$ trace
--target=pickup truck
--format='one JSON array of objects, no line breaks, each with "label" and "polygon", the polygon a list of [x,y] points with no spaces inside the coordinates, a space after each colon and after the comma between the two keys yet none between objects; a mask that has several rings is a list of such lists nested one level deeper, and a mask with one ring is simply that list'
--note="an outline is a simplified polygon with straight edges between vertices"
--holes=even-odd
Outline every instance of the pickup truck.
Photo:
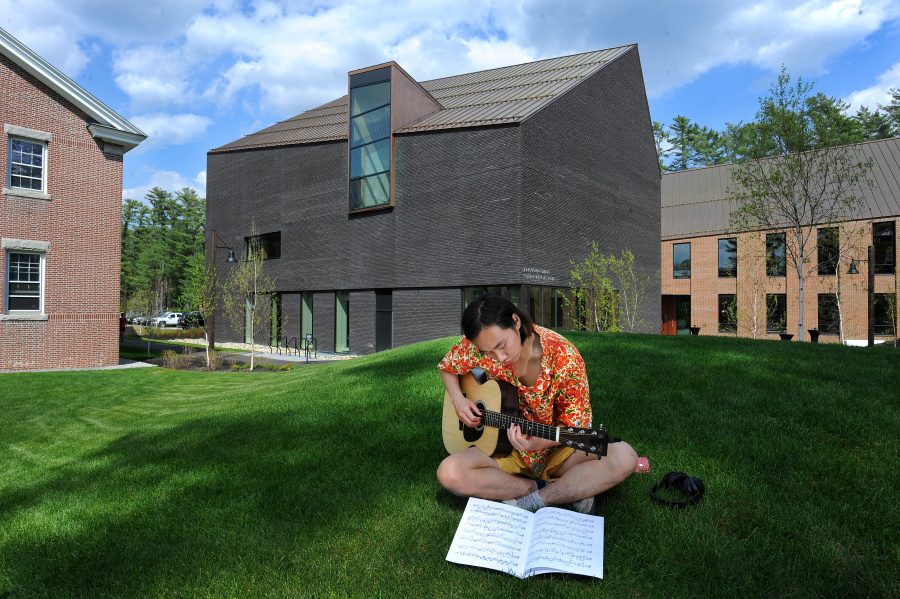
[{"label": "pickup truck", "polygon": [[158,327],[173,326],[177,326],[179,320],[182,316],[182,313],[178,312],[167,312],[161,316],[154,318],[150,326]]}]

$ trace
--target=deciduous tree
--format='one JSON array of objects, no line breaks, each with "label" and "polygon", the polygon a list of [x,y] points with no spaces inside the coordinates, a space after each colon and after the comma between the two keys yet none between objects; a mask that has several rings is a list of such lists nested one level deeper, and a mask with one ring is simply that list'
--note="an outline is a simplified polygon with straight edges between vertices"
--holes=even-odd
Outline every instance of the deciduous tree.
[{"label": "deciduous tree", "polygon": [[[749,159],[732,169],[731,197],[738,204],[731,216],[731,226],[738,230],[786,230],[786,258],[795,271],[799,284],[799,308],[798,339],[804,339],[804,301],[805,283],[812,271],[809,265],[818,248],[817,227],[830,226],[856,217],[862,205],[861,187],[872,183],[868,179],[873,161],[863,159],[855,147],[834,145],[846,132],[838,127],[823,126],[829,112],[821,110],[822,102],[809,102],[813,86],[799,79],[794,83],[784,68],[769,95],[761,99],[755,123],[762,146],[750,146]],[[779,155],[772,157],[760,150],[774,144]]]}]

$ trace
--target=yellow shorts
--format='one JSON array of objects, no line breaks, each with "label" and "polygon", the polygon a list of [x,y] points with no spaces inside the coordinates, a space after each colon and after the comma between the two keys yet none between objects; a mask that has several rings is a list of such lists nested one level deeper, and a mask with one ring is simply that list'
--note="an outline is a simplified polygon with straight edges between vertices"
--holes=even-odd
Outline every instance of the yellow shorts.
[{"label": "yellow shorts", "polygon": [[[494,458],[501,470],[513,475],[520,475],[535,479],[534,473],[527,465],[518,451],[514,450],[509,455]],[[552,476],[568,457],[574,453],[574,449],[567,447],[559,447],[550,453],[547,457],[544,469],[538,479],[548,481],[552,481],[557,479]]]}]

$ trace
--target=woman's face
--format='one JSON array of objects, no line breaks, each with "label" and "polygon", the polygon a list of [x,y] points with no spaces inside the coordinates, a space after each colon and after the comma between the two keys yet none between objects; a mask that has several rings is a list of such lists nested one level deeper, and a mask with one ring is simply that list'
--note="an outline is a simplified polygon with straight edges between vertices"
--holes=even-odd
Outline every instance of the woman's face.
[{"label": "woman's face", "polygon": [[513,329],[503,329],[496,325],[490,325],[483,328],[473,341],[478,350],[493,359],[505,365],[515,362],[519,359],[522,349],[522,344],[519,329],[521,324],[517,315],[513,315],[513,319],[516,325]]}]

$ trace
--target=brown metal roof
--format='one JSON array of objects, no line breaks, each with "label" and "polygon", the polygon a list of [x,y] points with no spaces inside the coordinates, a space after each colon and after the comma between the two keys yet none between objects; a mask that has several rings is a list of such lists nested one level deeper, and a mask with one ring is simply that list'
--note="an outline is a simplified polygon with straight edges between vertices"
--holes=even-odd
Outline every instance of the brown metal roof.
[{"label": "brown metal roof", "polygon": [[[465,74],[422,82],[421,86],[444,107],[396,131],[402,133],[428,130],[514,123],[523,121],[611,61],[635,47],[630,45],[620,47]],[[211,152],[269,146],[308,143],[347,138],[348,122],[348,96],[340,98],[215,149]]]},{"label": "brown metal roof", "polygon": [[[731,211],[736,208],[734,201],[730,200],[728,190],[731,185],[731,170],[736,167],[730,164],[668,173],[663,174],[661,186],[662,240],[721,234],[729,229]],[[900,137],[863,143],[853,146],[859,153],[861,159],[866,160],[871,157],[874,164],[870,177],[875,185],[861,189],[865,205],[857,216],[860,219],[894,218],[900,215]]]}]

